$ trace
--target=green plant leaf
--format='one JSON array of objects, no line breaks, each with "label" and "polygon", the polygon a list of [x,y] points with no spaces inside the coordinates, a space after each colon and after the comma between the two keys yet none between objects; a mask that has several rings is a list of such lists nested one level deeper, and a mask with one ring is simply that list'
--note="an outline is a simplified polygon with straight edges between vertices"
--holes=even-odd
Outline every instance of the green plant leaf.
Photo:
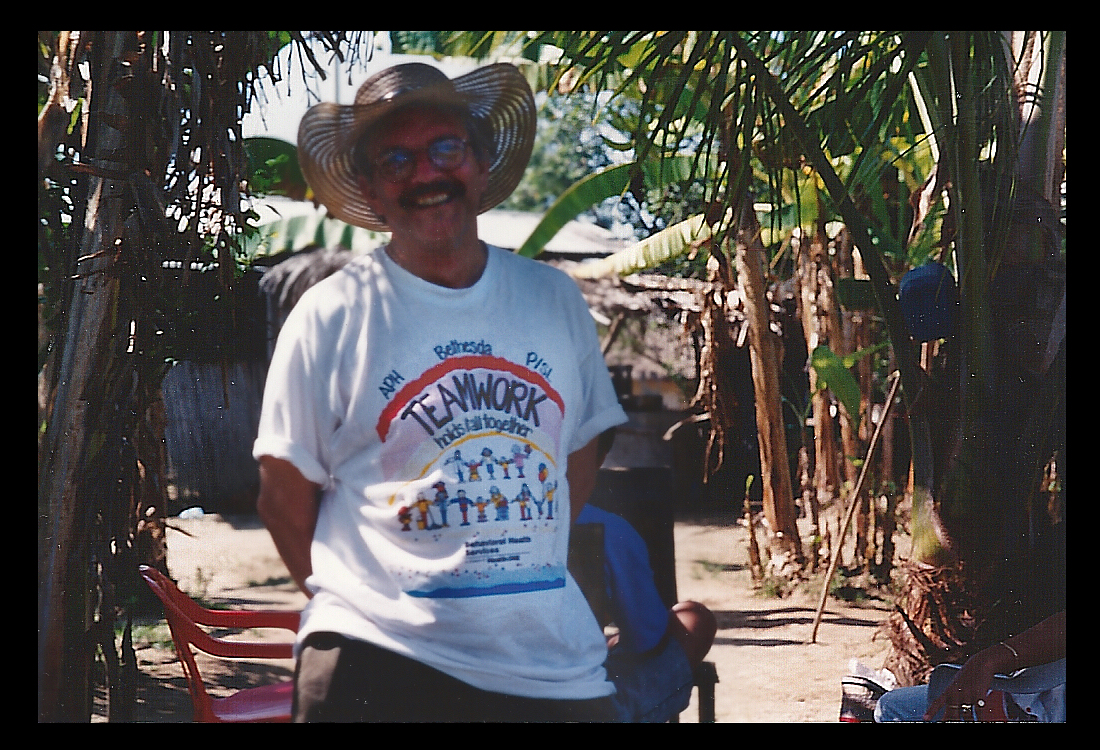
[{"label": "green plant leaf", "polygon": [[639,173],[647,188],[657,189],[664,185],[689,179],[692,174],[696,159],[694,155],[658,157],[647,161],[640,166],[634,163],[613,166],[601,170],[582,179],[566,190],[550,208],[532,233],[516,252],[527,257],[536,257],[562,227],[577,216],[605,199],[623,194],[629,187],[634,176]]},{"label": "green plant leaf", "polygon": [[851,368],[862,358],[888,347],[888,342],[882,342],[882,343],[861,349],[840,358],[845,368]]},{"label": "green plant leaf", "polygon": [[814,350],[810,363],[816,374],[818,390],[828,388],[841,403],[853,421],[858,422],[859,416],[860,394],[859,385],[842,358],[838,357],[827,345],[821,345]]},{"label": "green plant leaf", "polygon": [[626,249],[602,259],[582,264],[571,271],[572,275],[578,278],[596,278],[611,275],[625,275],[656,266],[675,258],[697,247],[709,238],[711,233],[704,216],[700,214],[665,229]]},{"label": "green plant leaf", "polygon": [[330,247],[340,246],[356,251],[373,248],[385,241],[386,235],[350,225],[322,214],[317,214],[279,219],[259,226],[253,234],[245,239],[243,251],[251,257],[263,257],[290,251],[297,251],[309,246]]},{"label": "green plant leaf", "polygon": [[243,142],[248,164],[249,176],[254,192],[259,193],[286,195],[301,200],[307,195],[308,187],[299,165],[296,145],[280,139],[266,136],[245,138]]},{"label": "green plant leaf", "polygon": [[538,255],[549,241],[571,220],[592,206],[612,196],[622,194],[629,184],[633,163],[608,168],[586,177],[573,185],[554,203],[527,239],[516,252],[520,255],[530,257]]}]

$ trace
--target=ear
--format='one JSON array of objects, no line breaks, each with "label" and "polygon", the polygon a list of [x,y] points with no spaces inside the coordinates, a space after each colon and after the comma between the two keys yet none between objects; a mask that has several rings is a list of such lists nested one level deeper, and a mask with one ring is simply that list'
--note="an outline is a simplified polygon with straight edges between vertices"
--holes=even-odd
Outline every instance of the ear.
[{"label": "ear", "polygon": [[356,180],[361,193],[373,209],[373,203],[377,198],[377,194],[373,186],[373,183],[366,177],[362,175],[357,175]]},{"label": "ear", "polygon": [[356,179],[358,187],[368,206],[383,223],[387,221],[380,208],[378,199],[378,195],[371,180],[362,175],[358,175]]},{"label": "ear", "polygon": [[475,158],[474,162],[477,168],[477,178],[479,182],[480,189],[483,191],[487,188],[490,169],[490,165],[488,159],[483,162],[480,158]]}]

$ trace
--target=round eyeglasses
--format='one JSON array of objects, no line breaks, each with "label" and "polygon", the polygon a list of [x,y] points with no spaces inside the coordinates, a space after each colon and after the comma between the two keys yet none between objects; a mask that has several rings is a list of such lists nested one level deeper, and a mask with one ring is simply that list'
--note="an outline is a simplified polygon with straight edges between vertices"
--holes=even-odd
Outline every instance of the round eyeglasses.
[{"label": "round eyeglasses", "polygon": [[465,162],[469,143],[459,137],[447,136],[433,141],[424,149],[391,148],[382,153],[374,162],[375,169],[386,181],[397,182],[406,179],[412,174],[420,153],[426,153],[430,161],[437,169],[448,171],[460,167]]}]

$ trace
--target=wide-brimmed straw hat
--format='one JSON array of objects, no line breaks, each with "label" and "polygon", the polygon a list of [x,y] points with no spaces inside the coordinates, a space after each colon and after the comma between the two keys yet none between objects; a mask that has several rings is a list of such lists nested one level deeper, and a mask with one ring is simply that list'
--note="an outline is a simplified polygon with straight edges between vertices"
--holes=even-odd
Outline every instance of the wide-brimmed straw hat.
[{"label": "wide-brimmed straw hat", "polygon": [[331,215],[347,223],[378,231],[389,231],[389,227],[367,204],[359,186],[353,156],[358,140],[373,123],[402,107],[415,103],[463,107],[488,137],[489,177],[479,211],[484,212],[506,199],[516,187],[530,159],[536,127],[536,110],[533,95],[525,78],[514,66],[504,63],[489,65],[453,79],[434,67],[420,62],[393,66],[374,75],[361,85],[351,106],[322,102],[309,109],[300,123],[298,141],[301,169],[317,200],[327,207]]}]

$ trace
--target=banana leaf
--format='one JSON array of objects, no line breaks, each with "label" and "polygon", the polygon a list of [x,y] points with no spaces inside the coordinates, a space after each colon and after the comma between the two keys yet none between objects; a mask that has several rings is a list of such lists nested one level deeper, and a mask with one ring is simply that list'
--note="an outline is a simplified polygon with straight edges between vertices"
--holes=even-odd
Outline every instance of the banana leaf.
[{"label": "banana leaf", "polygon": [[639,173],[647,188],[651,189],[692,178],[696,163],[696,155],[672,156],[647,161],[640,166],[635,163],[612,166],[599,171],[577,182],[561,195],[516,253],[530,258],[538,255],[563,226],[588,209],[608,198],[623,194],[629,187],[634,176]]},{"label": "banana leaf", "polygon": [[660,265],[697,247],[708,239],[711,233],[704,216],[700,214],[665,229],[626,249],[602,259],[582,264],[571,271],[572,275],[578,278],[596,278],[612,275],[625,275]]}]

